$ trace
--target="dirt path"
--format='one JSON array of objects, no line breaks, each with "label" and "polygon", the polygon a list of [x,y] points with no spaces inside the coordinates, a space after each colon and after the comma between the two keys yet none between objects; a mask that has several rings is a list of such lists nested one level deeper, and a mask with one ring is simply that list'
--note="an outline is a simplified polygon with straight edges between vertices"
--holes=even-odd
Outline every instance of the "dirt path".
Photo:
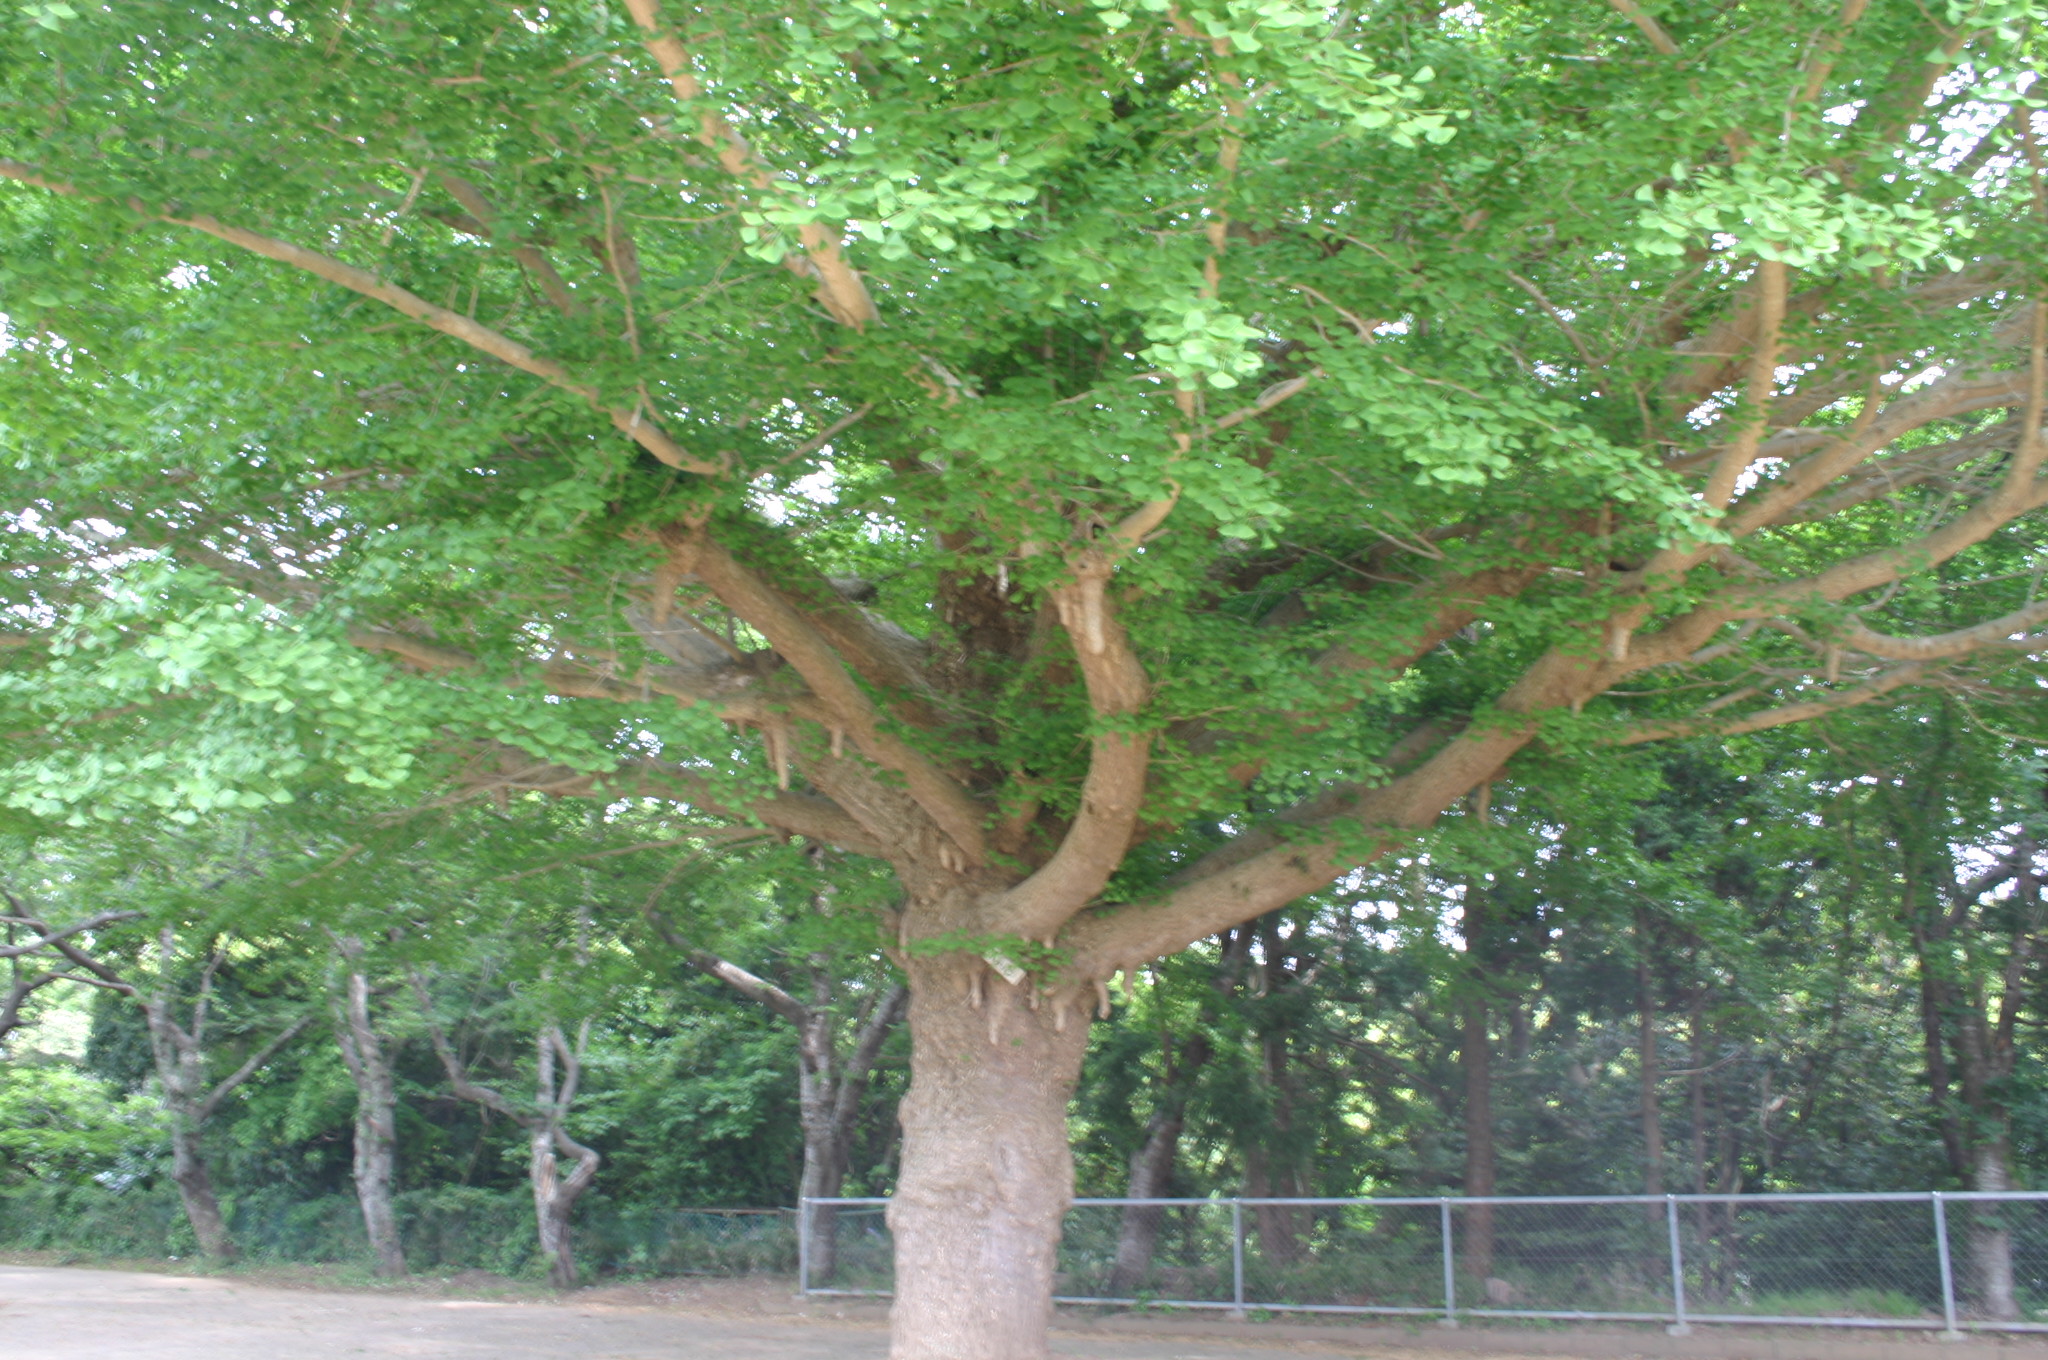
[{"label": "dirt path", "polygon": [[[283,1287],[225,1278],[69,1268],[0,1265],[0,1355],[9,1360],[334,1360],[362,1355],[488,1360],[878,1360],[886,1354],[885,1331],[874,1316],[806,1317],[794,1315],[785,1302],[770,1315],[765,1299],[750,1307],[746,1299],[706,1293],[697,1308],[685,1296],[590,1290],[562,1301],[488,1301]],[[1356,1348],[1336,1350],[1299,1345],[1245,1346],[1192,1338],[1100,1339],[1067,1335],[1055,1339],[1055,1354],[1080,1360],[1277,1360],[1311,1353],[1361,1355]],[[1376,1350],[1371,1355],[1393,1360],[1395,1352]]]}]

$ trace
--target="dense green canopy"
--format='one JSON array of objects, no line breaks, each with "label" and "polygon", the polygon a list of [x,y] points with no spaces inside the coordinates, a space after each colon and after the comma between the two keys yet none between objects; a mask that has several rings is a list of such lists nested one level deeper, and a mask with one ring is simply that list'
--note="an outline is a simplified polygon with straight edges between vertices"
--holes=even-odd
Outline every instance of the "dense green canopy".
[{"label": "dense green canopy", "polygon": [[[757,824],[890,863],[904,895],[889,924],[909,973],[922,1073],[907,1111],[900,1355],[1036,1354],[1051,1219],[1069,1174],[1058,1113],[1082,1053],[1076,1025],[1106,977],[1328,886],[1523,765],[1704,731],[1760,731],[1920,687],[2031,694],[2048,328],[2033,6],[1502,4],[1323,6],[1280,0],[1107,3],[405,5],[29,5],[0,35],[0,193],[9,603],[6,801],[58,819],[251,807],[333,774],[366,785],[662,795],[710,823]],[[962,1232],[1003,1276],[995,1318],[946,1312],[968,1289]],[[1008,1187],[994,1228],[960,1198],[993,1176]],[[1001,1061],[961,1057],[984,1027]]]}]

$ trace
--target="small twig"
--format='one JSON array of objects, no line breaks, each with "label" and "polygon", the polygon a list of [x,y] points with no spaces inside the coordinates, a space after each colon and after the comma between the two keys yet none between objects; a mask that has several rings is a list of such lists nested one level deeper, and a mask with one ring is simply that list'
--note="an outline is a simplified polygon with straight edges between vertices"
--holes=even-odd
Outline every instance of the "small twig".
[{"label": "small twig", "polygon": [[1323,376],[1323,371],[1319,368],[1310,373],[1275,384],[1262,391],[1252,404],[1227,414],[1211,424],[1204,433],[1213,434],[1235,426],[1280,404],[1305,388],[1315,377]]},{"label": "small twig", "polygon": [[1560,329],[1584,363],[1590,368],[1600,368],[1605,366],[1596,359],[1570,322],[1533,281],[1513,271],[1507,271],[1506,276],[1530,296]]},{"label": "small twig", "polygon": [[805,441],[779,460],[776,466],[781,466],[818,450],[839,433],[861,420],[874,409],[874,402],[868,402],[828,426],[810,439]]},{"label": "small twig", "polygon": [[417,197],[428,173],[428,166],[422,165],[415,175],[398,209],[382,233],[381,244],[388,247],[394,238],[398,223],[409,212]]}]

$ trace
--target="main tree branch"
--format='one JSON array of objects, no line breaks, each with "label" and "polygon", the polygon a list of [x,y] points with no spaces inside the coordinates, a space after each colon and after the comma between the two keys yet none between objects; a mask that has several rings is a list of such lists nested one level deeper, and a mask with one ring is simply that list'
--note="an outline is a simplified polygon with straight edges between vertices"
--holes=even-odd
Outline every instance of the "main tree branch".
[{"label": "main tree branch", "polygon": [[[819,300],[838,323],[861,330],[879,315],[859,274],[846,262],[837,239],[822,223],[806,222],[798,230],[806,254],[802,260],[788,255],[783,262],[795,272],[813,277],[819,282]],[[624,0],[635,25],[645,33],[644,44],[669,81],[679,101],[696,106],[704,95],[688,48],[665,26],[657,0]],[[716,110],[706,106],[698,108],[699,141],[718,155],[721,166],[733,177],[761,193],[774,193],[782,187],[738,131]]]},{"label": "main tree branch", "polygon": [[1922,682],[1934,673],[1935,667],[1925,662],[1913,662],[1883,673],[1859,685],[1828,693],[1816,699],[1785,705],[1725,719],[1706,717],[1639,724],[1628,728],[1611,742],[1620,747],[1706,734],[1733,736],[1804,722],[1872,702],[1902,688]]},{"label": "main tree branch", "polygon": [[1088,696],[1095,732],[1078,812],[1053,856],[1031,876],[991,904],[991,915],[997,929],[1034,938],[1048,937],[1107,883],[1127,852],[1143,802],[1151,744],[1151,735],[1131,727],[1150,696],[1149,679],[1108,599],[1111,560],[1092,548],[1075,567],[1069,580],[1051,590],[1050,596],[1072,645]]},{"label": "main tree branch", "polygon": [[973,866],[985,862],[983,811],[960,784],[926,756],[883,727],[883,715],[812,621],[782,594],[734,558],[708,535],[697,529],[671,541],[676,567],[689,571],[740,618],[756,629],[804,680],[819,703],[871,761],[902,776],[912,798]]},{"label": "main tree branch", "polygon": [[[127,206],[142,217],[203,232],[227,243],[323,279],[374,300],[505,363],[579,397],[606,415],[613,425],[666,465],[705,476],[722,476],[723,466],[689,454],[637,405],[622,407],[608,403],[597,388],[575,378],[565,366],[459,312],[434,305],[408,290],[330,256],[281,240],[224,223],[207,214],[184,219],[131,200]],[[81,199],[94,197],[72,185],[49,179],[29,165],[0,158],[0,176]]]},{"label": "main tree branch", "polygon": [[1409,773],[1343,801],[1324,821],[1304,827],[1298,840],[1237,861],[1219,860],[1219,868],[1150,902],[1134,904],[1075,921],[1060,935],[1079,980],[1091,980],[1185,947],[1192,941],[1282,906],[1369,863],[1415,832],[1426,828],[1459,799],[1495,775],[1508,760],[1535,738],[1541,713],[1575,706],[1610,682],[1615,669],[1583,652],[1559,647],[1539,659],[1499,698],[1494,713],[1474,722]]}]

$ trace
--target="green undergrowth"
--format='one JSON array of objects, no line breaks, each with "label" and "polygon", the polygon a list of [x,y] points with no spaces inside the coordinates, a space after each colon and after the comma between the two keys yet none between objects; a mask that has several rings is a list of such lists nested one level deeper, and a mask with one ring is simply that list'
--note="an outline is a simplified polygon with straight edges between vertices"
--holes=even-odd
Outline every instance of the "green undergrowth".
[{"label": "green undergrowth", "polygon": [[[593,1197],[579,1210],[576,1243],[586,1280],[795,1274],[794,1226],[786,1215],[729,1215],[621,1204]],[[197,1250],[174,1189],[164,1184],[137,1184],[118,1190],[99,1185],[43,1184],[0,1192],[0,1251],[34,1254],[56,1264],[139,1262],[154,1268],[196,1268]],[[525,1193],[447,1186],[401,1194],[396,1201],[407,1260],[418,1275],[532,1282],[546,1273],[534,1243],[531,1200]],[[304,1200],[258,1192],[223,1197],[223,1208],[242,1257],[237,1269],[318,1268],[328,1280],[372,1279],[358,1207],[347,1195]]]}]

